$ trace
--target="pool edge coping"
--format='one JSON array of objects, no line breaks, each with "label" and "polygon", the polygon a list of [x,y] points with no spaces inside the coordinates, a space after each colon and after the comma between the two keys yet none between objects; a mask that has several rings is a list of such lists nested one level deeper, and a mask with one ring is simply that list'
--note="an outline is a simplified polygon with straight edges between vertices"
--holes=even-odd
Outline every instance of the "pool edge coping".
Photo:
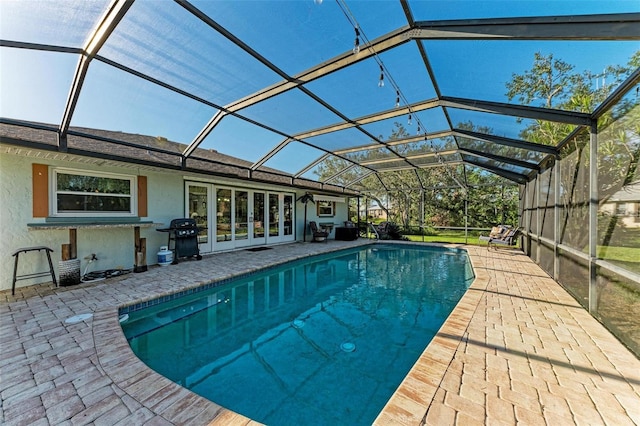
[{"label": "pool edge coping", "polygon": [[431,341],[385,405],[374,422],[373,425],[404,424],[423,424],[427,413],[446,372],[450,366],[460,345],[467,334],[468,327],[481,299],[483,293],[491,280],[489,274],[481,268],[475,253],[471,253],[469,249],[475,246],[452,244],[441,244],[445,247],[462,248],[467,252],[475,278],[456,305]]}]

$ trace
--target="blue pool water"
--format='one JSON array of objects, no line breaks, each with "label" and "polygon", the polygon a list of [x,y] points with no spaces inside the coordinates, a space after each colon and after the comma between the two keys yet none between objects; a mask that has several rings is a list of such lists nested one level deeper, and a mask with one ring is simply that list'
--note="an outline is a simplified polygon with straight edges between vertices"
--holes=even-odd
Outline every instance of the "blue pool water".
[{"label": "blue pool water", "polygon": [[444,248],[377,244],[293,262],[244,277],[217,287],[131,312],[122,326],[133,350],[148,366],[177,383],[227,408],[269,425],[367,425],[371,424],[471,283],[473,274],[466,252]]}]

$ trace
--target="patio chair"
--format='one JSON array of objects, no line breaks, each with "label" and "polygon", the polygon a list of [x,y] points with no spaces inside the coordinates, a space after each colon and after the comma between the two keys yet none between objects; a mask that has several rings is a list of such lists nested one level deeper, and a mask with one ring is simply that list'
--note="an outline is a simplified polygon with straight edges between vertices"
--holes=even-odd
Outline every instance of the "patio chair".
[{"label": "patio chair", "polygon": [[390,222],[381,222],[380,224],[375,227],[379,239],[389,239],[389,234]]},{"label": "patio chair", "polygon": [[517,239],[520,233],[520,228],[512,228],[508,226],[499,225],[499,226],[492,228],[491,233],[487,236],[480,235],[479,240],[488,242],[487,248],[489,249],[493,246],[496,250],[498,245],[513,246],[517,244]]},{"label": "patio chair", "polygon": [[315,221],[310,221],[309,224],[310,229],[312,233],[314,242],[321,242],[326,241],[329,234],[328,232],[323,231],[319,230],[317,225]]}]

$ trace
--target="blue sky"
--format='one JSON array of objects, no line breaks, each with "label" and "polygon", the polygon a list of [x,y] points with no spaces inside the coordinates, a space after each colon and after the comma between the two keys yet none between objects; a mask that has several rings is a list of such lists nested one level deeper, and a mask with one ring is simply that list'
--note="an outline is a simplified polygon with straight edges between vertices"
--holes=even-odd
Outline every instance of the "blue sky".
[{"label": "blue sky", "polygon": [[[261,64],[190,15],[174,2],[137,0],[99,54],[222,106],[281,80],[279,75]],[[195,5],[287,74],[293,75],[350,50],[354,39],[353,20],[358,22],[362,35],[371,40],[407,24],[398,1],[325,1],[302,0],[298,1],[193,1]],[[534,52],[548,53],[575,65],[577,70],[601,71],[607,65],[623,63],[640,47],[638,42],[429,41],[424,44],[443,95],[505,102],[505,83],[515,74],[531,68]],[[91,63],[71,125],[153,135],[188,144],[215,114],[216,109],[137,78],[98,61]],[[414,41],[378,55],[386,70],[386,86],[377,87],[380,72],[377,60],[369,59],[307,84],[308,89],[352,119],[394,106],[396,95],[393,80],[408,103],[432,98],[436,95],[420,60]],[[0,115],[4,117],[59,124],[78,58],[75,54],[0,48]],[[109,2],[65,1],[3,1],[0,5],[0,38],[80,48],[91,28]],[[461,1],[410,1],[415,20],[458,19],[521,16],[638,12],[640,7],[638,0],[582,1]],[[289,135],[342,120],[300,92],[295,90],[245,109],[241,113]],[[281,135],[228,116],[201,146],[255,162],[285,137]],[[266,164],[294,173],[323,152],[294,143]],[[416,114],[411,132],[416,132],[416,117],[422,124],[422,131],[445,130],[446,122],[440,109]],[[367,143],[366,137],[347,133],[342,137],[318,139],[328,150]],[[389,136],[393,121],[404,122],[405,117],[366,126],[373,135]],[[506,124],[504,134],[514,131]],[[502,126],[500,118],[494,126]]]}]

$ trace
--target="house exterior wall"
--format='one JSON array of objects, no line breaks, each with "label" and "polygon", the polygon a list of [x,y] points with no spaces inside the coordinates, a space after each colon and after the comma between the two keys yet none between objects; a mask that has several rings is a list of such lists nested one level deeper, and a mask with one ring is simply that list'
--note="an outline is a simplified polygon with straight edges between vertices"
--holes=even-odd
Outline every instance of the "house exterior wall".
[{"label": "house exterior wall", "polygon": [[600,207],[600,211],[608,214],[612,216],[618,216],[618,220],[627,228],[640,228],[640,202],[629,201],[627,202],[610,202],[605,204]]},{"label": "house exterior wall", "polygon": [[[220,185],[232,185],[293,193],[296,199],[306,192],[283,186],[265,185],[254,182],[194,175],[187,176],[184,172],[146,168],[141,170],[131,165],[104,167],[84,164],[81,157],[64,156],[65,160],[51,159],[56,155],[16,155],[4,152],[0,156],[0,224],[2,231],[0,242],[0,290],[11,289],[15,257],[11,256],[18,248],[37,246],[47,246],[53,249],[52,257],[55,273],[58,278],[62,244],[69,244],[69,231],[65,229],[28,229],[28,224],[45,223],[45,218],[33,218],[32,164],[43,164],[53,167],[66,167],[78,170],[136,175],[147,176],[147,192],[148,216],[139,220],[163,224],[158,227],[168,227],[171,219],[185,216],[185,178],[201,180]],[[134,228],[110,228],[89,229],[77,228],[77,257],[81,262],[81,273],[89,265],[84,257],[95,253],[98,261],[90,265],[89,271],[117,268],[132,268],[134,264]],[[167,244],[168,234],[142,227],[140,231],[141,238],[146,238],[146,261],[149,266],[157,263],[157,253],[160,247]],[[44,252],[20,253],[18,274],[48,271],[48,266]],[[335,216],[318,218],[314,203],[307,205],[307,221],[332,222],[337,226],[347,219],[348,203],[336,203]],[[302,242],[304,227],[304,205],[295,201],[295,239]],[[17,281],[16,287],[47,281],[46,277]]]}]

